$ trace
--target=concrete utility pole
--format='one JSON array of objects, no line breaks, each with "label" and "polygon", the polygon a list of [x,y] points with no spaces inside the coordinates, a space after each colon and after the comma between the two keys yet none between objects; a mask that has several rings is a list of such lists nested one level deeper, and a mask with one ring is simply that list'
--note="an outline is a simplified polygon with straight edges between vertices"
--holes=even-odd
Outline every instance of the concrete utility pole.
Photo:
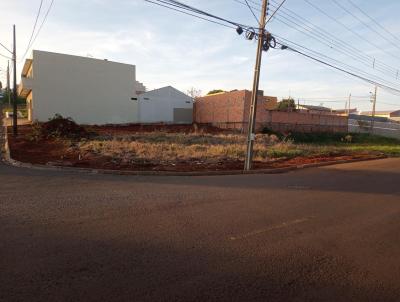
[{"label": "concrete utility pole", "polygon": [[373,103],[372,118],[371,132],[373,135],[374,129],[375,120],[376,108],[377,94],[378,88],[379,87],[375,86],[375,91],[372,97],[373,99],[372,98]]},{"label": "concrete utility pole", "polygon": [[352,95],[350,92],[348,102],[348,108],[347,115],[351,114],[350,113],[351,107],[351,101]]},{"label": "concrete utility pole", "polygon": [[253,151],[255,136],[256,110],[257,112],[257,101],[259,85],[261,63],[262,59],[263,44],[265,39],[266,16],[267,12],[268,0],[263,0],[262,8],[261,10],[260,25],[258,41],[257,53],[254,74],[253,86],[251,103],[249,115],[248,135],[247,144],[247,148],[245,164],[244,170],[247,171],[251,170],[252,167]]},{"label": "concrete utility pole", "polygon": [[14,84],[13,89],[13,135],[16,136],[18,135],[18,130],[17,121],[18,123],[17,114],[17,79],[16,72],[17,74],[16,61],[16,28],[14,24],[13,26],[13,57],[12,55],[13,61],[13,80]]},{"label": "concrete utility pole", "polygon": [[8,104],[10,108],[11,105],[11,101],[10,84],[10,75],[9,62],[8,60],[7,71],[7,84],[6,88],[8,96]]}]

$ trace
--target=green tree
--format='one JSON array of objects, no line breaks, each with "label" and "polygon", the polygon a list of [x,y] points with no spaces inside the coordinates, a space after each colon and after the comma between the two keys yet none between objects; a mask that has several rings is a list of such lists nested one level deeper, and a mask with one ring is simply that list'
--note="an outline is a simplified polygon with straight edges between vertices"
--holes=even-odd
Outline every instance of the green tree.
[{"label": "green tree", "polygon": [[206,95],[212,95],[213,94],[226,92],[225,91],[220,89],[216,89],[214,90],[213,90],[207,93],[209,94]]},{"label": "green tree", "polygon": [[296,104],[294,99],[292,98],[286,98],[288,99],[283,99],[282,101],[278,103],[278,107],[277,109],[281,111],[292,111],[296,110]]}]

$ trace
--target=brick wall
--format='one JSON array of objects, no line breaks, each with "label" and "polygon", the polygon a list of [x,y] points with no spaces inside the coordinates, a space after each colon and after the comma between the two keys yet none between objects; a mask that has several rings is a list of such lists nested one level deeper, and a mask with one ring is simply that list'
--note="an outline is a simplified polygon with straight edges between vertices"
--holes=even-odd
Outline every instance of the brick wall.
[{"label": "brick wall", "polygon": [[339,132],[343,133],[348,132],[348,116],[342,116],[318,114],[313,114],[301,112],[289,112],[271,111],[267,111],[267,117],[265,121],[265,126],[277,132],[289,132],[293,131],[298,132]]},{"label": "brick wall", "polygon": [[[251,101],[251,91],[245,90],[236,91],[198,98],[196,100],[194,107],[194,121],[197,123],[212,124],[224,128],[232,128],[241,130],[245,128],[247,124],[249,116],[249,108]],[[262,124],[266,119],[267,113],[267,109],[274,109],[277,105],[277,97],[258,96],[257,117],[257,122]]]}]

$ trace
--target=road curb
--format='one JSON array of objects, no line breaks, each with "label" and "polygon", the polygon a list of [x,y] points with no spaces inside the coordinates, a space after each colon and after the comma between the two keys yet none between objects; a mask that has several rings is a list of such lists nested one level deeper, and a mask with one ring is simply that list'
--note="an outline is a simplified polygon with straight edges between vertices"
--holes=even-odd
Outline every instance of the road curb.
[{"label": "road curb", "polygon": [[75,172],[79,173],[90,174],[121,175],[144,176],[216,176],[239,175],[270,174],[280,174],[302,169],[328,166],[340,164],[350,163],[383,159],[388,158],[385,156],[368,158],[332,161],[308,164],[271,169],[260,169],[248,171],[238,170],[212,171],[194,171],[184,172],[162,171],[142,171],[120,170],[95,169],[89,168],[82,168],[68,167],[49,165],[44,165],[25,163],[12,159],[10,152],[7,127],[3,125],[4,133],[4,144],[2,160],[7,165],[20,168],[24,168],[36,170],[57,171]]}]

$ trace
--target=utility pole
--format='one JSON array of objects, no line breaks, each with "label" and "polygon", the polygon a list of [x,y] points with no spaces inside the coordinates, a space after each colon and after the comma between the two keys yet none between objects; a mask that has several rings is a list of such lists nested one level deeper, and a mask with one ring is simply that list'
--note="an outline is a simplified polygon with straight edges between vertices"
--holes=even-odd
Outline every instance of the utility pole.
[{"label": "utility pole", "polygon": [[250,109],[249,116],[248,133],[247,144],[247,148],[244,171],[249,171],[252,167],[253,151],[255,136],[255,128],[257,107],[257,103],[259,84],[261,63],[262,59],[263,44],[265,39],[266,16],[267,12],[268,0],[263,0],[262,8],[261,10],[260,25],[257,51],[255,68],[254,73],[252,96]]},{"label": "utility pole", "polygon": [[17,114],[17,79],[16,72],[17,74],[16,61],[16,28],[14,24],[13,26],[13,57],[12,55],[13,61],[13,80],[14,84],[13,89],[13,135],[16,136],[18,135],[18,130],[17,121],[18,123]]},{"label": "utility pole", "polygon": [[8,104],[10,108],[11,105],[11,98],[10,81],[10,71],[9,62],[8,60],[7,71],[7,88],[8,100]]},{"label": "utility pole", "polygon": [[372,97],[373,104],[372,117],[371,133],[373,134],[374,130],[375,116],[376,112],[376,108],[377,94],[378,88],[379,87],[375,86],[375,91]]},{"label": "utility pole", "polygon": [[348,110],[347,114],[350,115],[351,105],[351,101],[352,95],[350,92],[348,102]]}]

